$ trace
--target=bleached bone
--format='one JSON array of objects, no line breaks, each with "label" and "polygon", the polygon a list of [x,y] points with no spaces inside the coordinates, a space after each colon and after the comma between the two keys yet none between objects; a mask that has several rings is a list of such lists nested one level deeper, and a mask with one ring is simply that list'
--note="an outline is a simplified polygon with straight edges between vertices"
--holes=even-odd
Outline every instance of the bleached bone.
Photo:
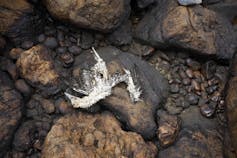
[{"label": "bleached bone", "polygon": [[65,92],[65,95],[68,97],[72,104],[74,108],[88,108],[96,103],[102,99],[106,98],[107,96],[111,95],[113,87],[122,82],[125,82],[127,85],[127,89],[129,93],[131,101],[136,102],[140,100],[141,91],[139,87],[135,85],[130,71],[125,69],[124,70],[125,74],[119,74],[109,75],[108,70],[106,64],[93,47],[92,48],[94,55],[94,59],[96,60],[96,64],[89,70],[91,71],[85,70],[83,70],[82,76],[83,82],[84,80],[84,85],[83,89],[73,88],[72,89],[77,92],[87,95],[83,97],[77,97]]}]

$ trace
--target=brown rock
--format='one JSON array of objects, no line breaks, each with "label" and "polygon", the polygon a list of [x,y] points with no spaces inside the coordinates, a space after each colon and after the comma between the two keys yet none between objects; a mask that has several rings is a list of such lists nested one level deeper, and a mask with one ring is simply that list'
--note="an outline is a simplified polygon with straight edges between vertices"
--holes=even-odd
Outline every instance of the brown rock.
[{"label": "brown rock", "polygon": [[185,129],[181,131],[179,140],[172,146],[164,150],[159,153],[159,158],[210,158],[223,158],[223,149],[219,147],[222,145],[222,140],[218,138],[218,134],[216,133],[210,132],[204,133],[199,129],[192,130],[188,129]]},{"label": "brown rock", "polygon": [[22,98],[19,92],[18,92],[13,88],[13,84],[7,74],[0,71],[0,99],[1,97],[0,104],[0,149],[1,152],[0,155],[1,158],[3,153],[10,147],[10,143],[13,137],[14,132],[18,125],[22,115],[21,109],[22,111]]},{"label": "brown rock", "polygon": [[167,1],[165,0],[160,0],[156,8],[144,17],[138,25],[136,31],[136,37],[144,42],[159,48],[167,46],[171,46],[192,51],[192,53],[214,56],[216,56],[220,58],[229,59],[231,58],[235,50],[234,50],[236,46],[235,39],[231,23],[226,19],[219,15],[213,11],[207,9],[199,5],[194,6],[190,7],[179,6],[176,0]]},{"label": "brown rock", "polygon": [[21,77],[27,80],[32,86],[41,89],[39,90],[43,90],[49,94],[52,94],[57,92],[59,88],[59,76],[55,69],[54,70],[54,65],[51,57],[49,53],[50,53],[48,49],[40,45],[37,45],[28,50],[23,52],[20,56],[17,61],[17,66],[20,72]]},{"label": "brown rock", "polygon": [[41,31],[43,27],[42,28],[43,21],[40,17],[36,12],[31,4],[26,1],[28,0],[1,0],[0,3],[0,33],[4,34],[10,38],[12,40],[18,44],[22,41],[30,40],[34,38],[35,35]]},{"label": "brown rock", "polygon": [[227,86],[227,95],[225,99],[226,101],[226,112],[228,119],[228,126],[231,137],[231,138],[235,151],[237,157],[237,56],[235,56],[232,66],[231,73],[231,78],[228,83]]},{"label": "brown rock", "polygon": [[12,59],[16,60],[17,59],[21,56],[20,55],[24,50],[20,48],[14,48],[10,50],[9,55],[11,58]]},{"label": "brown rock", "polygon": [[[50,123],[45,121],[46,122],[40,121],[30,120],[21,124],[21,125],[16,132],[14,137],[13,144],[13,148],[17,150],[18,151],[25,151],[31,148],[32,147],[36,147],[36,148],[41,150],[41,146],[43,144],[44,139],[50,128]],[[39,146],[35,146],[37,142],[38,143],[42,144]],[[37,136],[36,134],[37,132]]]},{"label": "brown rock", "polygon": [[157,132],[158,138],[160,142],[161,146],[166,147],[172,144],[173,144],[176,139],[178,135],[178,133],[180,129],[181,121],[178,117],[174,115],[170,115],[168,114],[164,111],[158,111],[157,116],[158,114],[158,123],[159,127]]},{"label": "brown rock", "polygon": [[129,16],[130,10],[129,0],[122,0],[118,1],[114,0],[101,0],[93,1],[71,0],[61,1],[53,0],[44,0],[44,3],[51,15],[58,19],[62,20],[63,21],[68,21],[80,27],[87,28],[95,30],[99,30],[104,32],[108,32],[120,25],[123,21],[125,19]]},{"label": "brown rock", "polygon": [[57,121],[48,134],[45,140],[42,153],[42,158],[81,158],[85,158],[89,157],[92,158],[99,157],[103,158],[108,157],[122,157],[126,158],[130,157],[137,158],[154,158],[157,152],[156,147],[151,143],[145,143],[141,136],[135,133],[131,132],[126,132],[122,130],[118,121],[109,113],[105,113],[93,115],[78,113],[80,114],[68,115],[63,117]]}]

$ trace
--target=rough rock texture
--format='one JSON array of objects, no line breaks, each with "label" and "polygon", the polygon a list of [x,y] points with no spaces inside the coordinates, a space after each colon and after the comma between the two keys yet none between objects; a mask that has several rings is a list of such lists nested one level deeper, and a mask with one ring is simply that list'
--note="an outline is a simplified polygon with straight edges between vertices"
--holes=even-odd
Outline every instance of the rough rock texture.
[{"label": "rough rock texture", "polygon": [[26,51],[20,54],[20,56],[17,61],[17,66],[19,70],[21,77],[27,80],[32,86],[44,91],[45,93],[52,94],[57,92],[59,88],[59,76],[55,69],[54,70],[54,65],[48,49],[43,46],[39,45],[37,45]]},{"label": "rough rock texture", "polygon": [[[150,138],[154,136],[157,128],[154,120],[155,112],[162,102],[167,95],[168,89],[167,81],[152,67],[146,62],[141,60],[137,57],[131,54],[122,52],[114,47],[106,47],[97,50],[101,57],[107,64],[108,69],[110,74],[114,74],[117,72],[121,72],[125,68],[130,71],[134,79],[135,84],[139,85],[142,91],[141,99],[144,100],[134,103],[131,100],[129,94],[124,83],[113,88],[112,95],[102,100],[101,104],[107,108],[115,114],[122,122],[126,124],[127,128],[138,133],[142,134],[142,136],[146,138]],[[88,69],[95,64],[92,54],[88,52],[84,52],[75,59],[73,74],[74,79],[80,88],[80,72],[84,69]]]},{"label": "rough rock texture", "polygon": [[31,4],[26,1],[28,0],[1,0],[0,3],[0,33],[4,34],[17,44],[23,41],[33,39],[35,35],[42,31],[44,20],[40,16],[35,10]]},{"label": "rough rock texture", "polygon": [[126,132],[122,130],[118,121],[109,113],[105,113],[93,115],[78,113],[80,114],[68,115],[63,117],[57,121],[48,134],[44,143],[42,154],[42,158],[82,158],[86,158],[88,157],[93,158],[122,157],[127,158],[131,157],[136,158],[154,158],[157,152],[156,147],[151,143],[145,143],[141,136],[135,133],[131,132]]},{"label": "rough rock texture", "polygon": [[237,57],[235,54],[235,57],[233,61],[231,72],[231,77],[227,85],[227,89],[226,104],[226,112],[228,119],[228,124],[229,130],[231,137],[232,143],[235,149],[236,154],[237,156],[237,106],[236,102],[237,96]]},{"label": "rough rock texture", "polygon": [[222,58],[227,59],[231,58],[234,52],[234,48],[236,47],[235,39],[232,27],[228,20],[218,15],[218,14],[199,5],[191,7],[178,6],[176,0],[167,1],[161,0],[155,9],[148,13],[137,26],[135,36],[142,41],[149,44],[159,48],[169,46],[192,51],[192,53],[215,56]]},{"label": "rough rock texture", "polygon": [[130,21],[128,21],[121,25],[121,26],[108,36],[108,39],[111,44],[117,46],[125,45],[131,43],[132,39],[132,26]]},{"label": "rough rock texture", "polygon": [[164,150],[160,152],[159,153],[159,158],[185,158],[183,157],[192,158],[222,158],[224,157],[223,150],[223,139],[221,134],[224,127],[222,127],[218,124],[217,123],[215,119],[208,119],[204,117],[200,114],[199,109],[198,107],[192,106],[194,107],[190,107],[182,112],[180,116],[182,121],[182,127],[177,140],[175,144]]},{"label": "rough rock texture", "polygon": [[25,122],[18,128],[18,129],[15,134],[13,142],[13,147],[18,151],[24,151],[28,150],[37,143],[39,143],[38,150],[41,150],[41,147],[43,143],[44,139],[50,128],[51,127],[49,122],[45,121],[42,121],[30,120]]},{"label": "rough rock texture", "polygon": [[22,98],[20,94],[20,93],[15,90],[12,82],[8,75],[5,73],[0,71],[0,120],[0,156],[1,158],[3,153],[10,147],[10,143],[14,133],[18,125],[22,115],[21,109],[22,111]]},{"label": "rough rock texture", "polygon": [[144,8],[151,4],[155,2],[157,0],[136,0],[137,2],[138,7],[140,8]]},{"label": "rough rock texture", "polygon": [[222,141],[218,138],[218,134],[215,134],[211,132],[209,133],[204,133],[198,129],[193,130],[189,129],[185,129],[181,131],[179,140],[174,145],[160,152],[159,157],[160,158],[188,158],[223,158],[222,148],[218,147],[222,145]]},{"label": "rough rock texture", "polygon": [[158,123],[159,127],[157,133],[158,138],[160,142],[161,146],[166,147],[172,144],[173,144],[176,139],[180,129],[181,124],[181,120],[176,116],[174,115],[170,115],[168,114],[164,111],[158,111],[157,115],[158,117]]},{"label": "rough rock texture", "polygon": [[82,27],[87,29],[100,30],[98,31],[108,32],[119,26],[123,21],[125,19],[129,16],[130,12],[130,0],[122,0],[118,1],[114,0],[100,0],[94,1],[72,0],[44,0],[44,3],[51,15],[58,19],[65,21],[68,21],[80,27]]},{"label": "rough rock texture", "polygon": [[231,2],[216,3],[218,4],[208,6],[209,9],[214,10],[214,11],[219,13],[224,16],[230,21],[233,22],[234,19],[237,15],[236,8],[237,10],[237,2],[235,1],[229,1]]}]

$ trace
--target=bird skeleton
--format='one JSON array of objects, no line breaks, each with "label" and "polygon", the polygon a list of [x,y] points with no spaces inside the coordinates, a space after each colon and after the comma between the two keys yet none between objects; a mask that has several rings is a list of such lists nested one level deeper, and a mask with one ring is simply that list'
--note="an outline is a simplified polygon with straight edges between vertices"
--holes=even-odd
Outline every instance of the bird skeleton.
[{"label": "bird skeleton", "polygon": [[83,97],[78,97],[70,94],[66,92],[64,94],[68,97],[72,104],[74,108],[88,108],[90,107],[102,99],[106,98],[107,96],[111,95],[112,91],[112,88],[118,84],[123,82],[127,84],[127,90],[128,90],[131,101],[134,102],[140,101],[140,96],[142,92],[141,93],[140,87],[139,87],[135,85],[130,71],[126,69],[123,69],[125,73],[126,74],[120,74],[116,73],[112,75],[109,74],[105,61],[101,58],[94,48],[92,46],[93,55],[96,62],[96,64],[88,70],[83,70],[82,73],[83,84],[83,88],[71,88],[75,91],[84,95]]}]

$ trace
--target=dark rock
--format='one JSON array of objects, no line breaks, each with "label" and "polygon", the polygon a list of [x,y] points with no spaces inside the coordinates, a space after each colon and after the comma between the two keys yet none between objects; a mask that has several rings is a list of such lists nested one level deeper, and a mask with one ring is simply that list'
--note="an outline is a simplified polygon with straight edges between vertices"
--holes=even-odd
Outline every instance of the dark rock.
[{"label": "dark rock", "polygon": [[228,127],[230,134],[232,142],[236,156],[237,156],[237,103],[236,105],[237,91],[237,56],[235,56],[233,60],[233,62],[231,68],[231,77],[227,85],[227,94],[225,99],[226,103],[226,113],[228,120]]},{"label": "dark rock", "polygon": [[[45,122],[32,120],[31,121],[27,121],[22,124],[16,132],[13,142],[13,147],[18,151],[26,151],[31,148],[32,148],[36,140],[38,140],[43,144],[44,139],[46,136],[43,131],[44,131],[48,132],[50,129],[50,124],[49,122]],[[36,134],[37,132],[37,136]]]},{"label": "dark rock", "polygon": [[72,106],[67,102],[63,99],[58,99],[55,103],[55,105],[59,112],[63,114],[67,114],[72,112],[73,110]]},{"label": "dark rock", "polygon": [[171,46],[172,47],[188,50],[192,50],[190,53],[207,55],[212,56],[216,56],[223,59],[230,59],[234,53],[236,45],[234,33],[230,22],[224,18],[213,11],[207,9],[199,5],[188,7],[178,6],[177,1],[175,0],[165,1],[167,0],[160,0],[156,7],[149,13],[144,17],[138,25],[135,32],[135,37],[144,42],[158,48],[162,48]]},{"label": "dark rock", "polygon": [[16,89],[20,91],[24,96],[30,96],[32,91],[31,87],[24,81],[26,80],[20,79],[16,81],[15,84]]},{"label": "dark rock", "polygon": [[201,67],[200,63],[189,58],[186,60],[186,64],[193,70],[196,71],[200,69]]},{"label": "dark rock", "polygon": [[168,114],[164,111],[158,111],[157,115],[158,119],[157,118],[159,127],[157,132],[158,138],[162,147],[166,147],[172,144],[173,144],[177,137],[178,133],[180,129],[181,122],[179,118],[178,117],[174,115],[170,115]]},{"label": "dark rock", "polygon": [[98,30],[104,32],[108,32],[114,29],[120,25],[125,19],[127,19],[130,13],[130,0],[125,0],[119,1],[113,0],[85,1],[78,0],[68,1],[59,1],[61,2],[54,0],[44,0],[44,3],[51,15],[60,20],[70,22],[75,25],[79,27],[82,27],[88,29]]},{"label": "dark rock", "polygon": [[121,25],[121,26],[108,36],[108,39],[111,44],[117,46],[125,45],[131,43],[132,39],[132,25],[130,21],[126,21],[125,23]]},{"label": "dark rock", "polygon": [[172,146],[164,150],[159,152],[159,158],[185,158],[183,157],[192,158],[223,158],[222,140],[219,137],[217,131],[216,133],[212,132],[204,132],[199,129],[185,129],[180,132],[179,140]]},{"label": "dark rock", "polygon": [[69,46],[68,51],[74,55],[79,55],[81,52],[82,51],[81,48],[75,45],[74,45],[70,47]]},{"label": "dark rock", "polygon": [[9,54],[10,58],[14,60],[18,59],[20,55],[24,50],[20,48],[14,48],[10,50]]},{"label": "dark rock", "polygon": [[140,8],[144,8],[155,2],[157,0],[136,0],[137,2],[138,7]]},{"label": "dark rock", "polygon": [[16,66],[12,61],[4,57],[0,57],[0,70],[5,71],[7,71],[13,80],[16,80],[19,76]]},{"label": "dark rock", "polygon": [[159,152],[159,157],[162,158],[167,158],[165,157],[174,158],[193,157],[198,158],[204,158],[208,157],[210,158],[215,157],[222,158],[224,157],[223,148],[223,141],[221,137],[221,129],[215,118],[211,119],[208,119],[202,116],[199,111],[199,107],[192,106],[187,109],[184,110],[180,115],[180,116],[182,120],[182,129],[180,132],[176,143],[170,147],[164,150]]},{"label": "dark rock", "polygon": [[233,22],[234,19],[237,15],[236,11],[237,7],[237,2],[234,0],[232,1],[225,1],[221,3],[218,3],[213,5],[209,5],[208,8],[215,11],[216,12],[227,18],[230,22]]},{"label": "dark rock", "polygon": [[0,32],[5,35],[10,39],[17,44],[19,44],[23,41],[25,41],[29,40],[29,41],[33,40],[35,36],[41,32],[43,27],[44,21],[44,17],[43,19],[39,13],[38,15],[38,11],[35,10],[32,5],[25,0],[14,0],[10,1],[6,0],[1,0],[0,5],[0,17],[1,15],[0,22]]},{"label": "dark rock", "polygon": [[152,47],[148,45],[143,45],[137,42],[133,41],[132,41],[131,45],[130,43],[129,52],[130,52],[136,55],[141,56],[145,56],[149,55],[155,51],[156,50]]},{"label": "dark rock", "polygon": [[208,5],[218,3],[222,1],[223,0],[202,0],[204,5]]},{"label": "dark rock", "polygon": [[200,85],[197,81],[193,79],[191,82],[191,84],[195,91],[200,91],[201,89]]},{"label": "dark rock", "polygon": [[186,98],[188,102],[192,105],[197,105],[199,100],[199,97],[193,93],[189,93],[191,94],[187,94]]},{"label": "dark rock", "polygon": [[94,42],[94,38],[92,33],[83,31],[81,34],[80,43],[80,47],[84,49],[88,49],[91,48]]},{"label": "dark rock", "polygon": [[65,67],[69,67],[73,64],[74,60],[73,55],[67,52],[65,53],[60,54],[60,58],[63,63],[64,68]]},{"label": "dark rock", "polygon": [[157,155],[157,150],[154,144],[150,142],[146,143],[141,136],[136,133],[123,131],[120,126],[120,123],[109,113],[105,113],[93,115],[80,113],[79,114],[69,115],[63,117],[56,122],[48,134],[43,145],[42,158],[57,158],[62,156],[66,158],[74,158],[81,157],[79,158],[96,157],[128,157],[141,158],[153,158]]},{"label": "dark rock", "polygon": [[40,34],[38,37],[38,42],[42,43],[43,42],[45,41],[46,37],[44,34]]},{"label": "dark rock", "polygon": [[6,43],[5,39],[3,39],[5,38],[0,35],[0,49],[3,49],[5,47]]},{"label": "dark rock", "polygon": [[179,85],[177,84],[171,84],[170,87],[170,92],[173,93],[178,93],[179,91]]},{"label": "dark rock", "polygon": [[52,49],[56,48],[58,46],[58,42],[57,42],[56,38],[53,37],[49,37],[45,39],[47,40],[44,41],[44,45],[49,48]]},{"label": "dark rock", "polygon": [[206,104],[204,104],[200,106],[200,111],[202,115],[208,118],[212,117],[215,113],[215,109],[216,107],[211,106],[213,105]]},{"label": "dark rock", "polygon": [[12,82],[11,81],[11,80],[6,73],[0,71],[0,99],[1,97],[0,104],[0,152],[0,157],[2,157],[5,152],[9,149],[11,145],[10,144],[13,137],[15,131],[18,126],[19,123],[22,116],[22,107],[23,109],[22,102],[22,98],[19,92],[16,91],[13,87],[14,87]]},{"label": "dark rock", "polygon": [[23,78],[27,81],[34,87],[41,90],[46,94],[53,94],[57,93],[60,88],[60,83],[59,76],[54,67],[54,64],[52,59],[50,55],[50,51],[46,48],[40,45],[37,45],[28,50],[23,52],[20,56],[17,61],[17,66],[21,76]]},{"label": "dark rock", "polygon": [[[61,54],[66,53],[67,49],[66,47],[58,47],[56,50],[57,53]],[[69,52],[70,52],[70,51],[69,50]]]},{"label": "dark rock", "polygon": [[184,86],[185,85],[190,85],[191,81],[189,78],[186,78],[182,80]]},{"label": "dark rock", "polygon": [[[101,103],[104,106],[114,113],[121,121],[126,124],[127,128],[131,130],[141,134],[146,138],[150,138],[154,136],[157,127],[154,120],[154,116],[157,109],[167,95],[168,91],[168,85],[167,80],[162,77],[156,70],[147,63],[139,58],[131,54],[122,52],[114,47],[106,47],[97,50],[100,55],[108,65],[110,71],[111,69],[111,73],[119,72],[125,68],[131,71],[133,76],[140,87],[142,91],[141,101],[134,103],[133,104],[126,89],[123,85],[114,87],[111,95],[104,99]],[[85,52],[75,58],[73,74],[74,74],[74,80],[80,85],[80,74],[82,73],[77,74],[76,72],[80,72],[80,70],[87,69],[95,64],[94,58],[91,53]]]},{"label": "dark rock", "polygon": [[28,49],[32,47],[34,43],[31,41],[25,41],[21,44],[21,48],[26,49]]},{"label": "dark rock", "polygon": [[203,65],[201,70],[204,75],[207,79],[211,79],[214,75],[216,71],[216,63],[213,61],[209,61],[204,64]]}]

